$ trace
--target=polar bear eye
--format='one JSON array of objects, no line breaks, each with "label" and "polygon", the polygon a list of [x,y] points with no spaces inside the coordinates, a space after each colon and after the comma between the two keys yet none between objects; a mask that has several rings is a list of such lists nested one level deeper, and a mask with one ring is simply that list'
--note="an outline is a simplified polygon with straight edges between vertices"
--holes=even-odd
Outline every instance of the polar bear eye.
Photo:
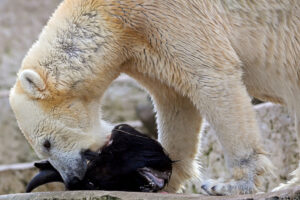
[{"label": "polar bear eye", "polygon": [[51,144],[49,140],[45,140],[43,144],[44,147],[48,150],[50,150],[51,146]]}]

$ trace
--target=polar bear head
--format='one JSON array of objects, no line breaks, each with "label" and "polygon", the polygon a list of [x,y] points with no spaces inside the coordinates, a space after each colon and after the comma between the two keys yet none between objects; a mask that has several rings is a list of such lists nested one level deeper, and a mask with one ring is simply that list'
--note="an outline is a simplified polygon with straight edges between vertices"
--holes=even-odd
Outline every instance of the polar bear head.
[{"label": "polar bear head", "polygon": [[85,102],[90,100],[65,95],[66,98],[60,97],[53,97],[53,93],[48,90],[46,83],[36,71],[27,69],[20,72],[17,83],[11,91],[10,100],[11,105],[15,113],[20,128],[28,141],[41,159],[48,159],[61,174],[66,184],[70,184],[75,183],[78,179],[82,179],[86,170],[86,162],[82,154],[85,150],[99,148],[106,142],[110,133],[111,127],[99,119],[99,105],[97,101]]}]

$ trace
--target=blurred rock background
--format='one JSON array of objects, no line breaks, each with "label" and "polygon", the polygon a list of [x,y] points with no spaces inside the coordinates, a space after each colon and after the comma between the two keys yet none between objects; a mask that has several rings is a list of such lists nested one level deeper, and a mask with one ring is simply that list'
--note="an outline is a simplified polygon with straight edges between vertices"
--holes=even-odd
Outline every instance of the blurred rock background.
[{"label": "blurred rock background", "polygon": [[[8,91],[14,83],[17,72],[21,64],[22,59],[32,44],[38,37],[38,35],[51,14],[61,1],[57,0],[0,0],[0,114],[0,194],[23,192],[27,183],[36,171],[32,168],[32,164],[23,164],[11,165],[11,164],[31,162],[38,159],[18,128],[15,118],[10,108],[8,101]],[[257,116],[262,132],[263,141],[270,154],[271,159],[277,168],[277,177],[268,176],[266,181],[263,182],[262,189],[269,190],[287,179],[288,173],[295,169],[299,159],[297,152],[296,135],[294,129],[293,119],[289,116],[286,109],[278,105],[268,103],[256,106]],[[155,138],[156,130],[154,116],[148,95],[137,85],[135,81],[126,76],[122,76],[113,83],[106,93],[104,98],[103,107],[104,118],[111,122],[116,123],[127,122]],[[215,136],[208,124],[203,124],[204,128],[201,138],[202,144],[200,152],[201,163],[203,170],[203,177],[219,178],[227,173],[220,145],[217,141]],[[188,183],[184,192],[191,193],[200,191],[199,185],[199,180],[195,179]],[[62,185],[58,184],[52,184],[39,189],[41,191],[59,190],[63,189]]]}]

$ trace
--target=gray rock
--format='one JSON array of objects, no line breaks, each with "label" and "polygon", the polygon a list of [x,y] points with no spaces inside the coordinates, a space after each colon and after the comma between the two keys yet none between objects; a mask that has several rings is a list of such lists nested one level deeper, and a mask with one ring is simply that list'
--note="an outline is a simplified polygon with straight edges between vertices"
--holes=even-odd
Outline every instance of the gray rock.
[{"label": "gray rock", "polygon": [[149,101],[145,103],[139,103],[136,107],[136,113],[138,118],[142,123],[144,127],[148,130],[149,134],[152,138],[157,138],[157,128],[154,110],[154,108],[152,104],[149,99]]},{"label": "gray rock", "polygon": [[284,200],[291,199],[295,200],[300,199],[300,186],[292,189],[278,192],[261,194],[251,195],[227,196],[218,197],[216,196],[208,196],[192,194],[173,194],[151,193],[144,193],[124,192],[120,192],[114,191],[110,192],[106,191],[78,191],[56,192],[39,193],[21,194],[16,194],[6,195],[0,196],[0,200],[42,200],[40,199],[49,200],[65,200],[69,199],[76,200],[151,200],[155,199],[160,200],[179,200],[183,199],[188,200],[200,199],[207,200],[250,200],[255,199],[260,200],[264,199],[269,200],[275,200],[280,199]]}]

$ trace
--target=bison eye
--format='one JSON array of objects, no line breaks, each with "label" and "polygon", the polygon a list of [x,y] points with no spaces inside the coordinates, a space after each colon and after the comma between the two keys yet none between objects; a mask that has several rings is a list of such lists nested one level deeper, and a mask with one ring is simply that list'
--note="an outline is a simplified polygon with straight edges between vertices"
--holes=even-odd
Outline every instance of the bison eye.
[{"label": "bison eye", "polygon": [[44,147],[48,150],[50,150],[51,146],[51,144],[49,140],[45,140],[43,144]]}]

